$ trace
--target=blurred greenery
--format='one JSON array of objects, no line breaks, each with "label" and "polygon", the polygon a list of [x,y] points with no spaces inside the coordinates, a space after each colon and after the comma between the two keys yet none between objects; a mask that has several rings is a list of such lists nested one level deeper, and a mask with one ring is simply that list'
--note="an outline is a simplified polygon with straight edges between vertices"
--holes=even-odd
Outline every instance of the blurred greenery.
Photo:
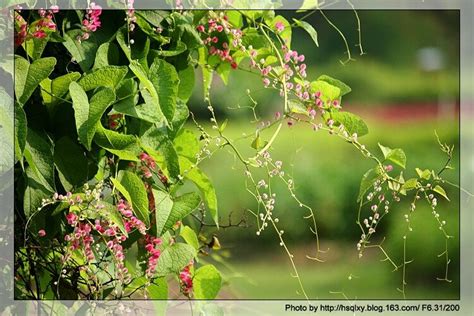
[{"label": "blurred greenery", "polygon": [[[439,170],[447,159],[438,147],[434,130],[443,142],[455,145],[454,170],[445,173],[444,177],[451,182],[459,184],[459,128],[457,119],[439,114],[408,120],[397,118],[397,111],[415,111],[421,103],[431,105],[434,109],[441,103],[457,104],[459,91],[459,13],[455,11],[363,11],[358,11],[361,21],[363,47],[366,54],[359,57],[358,46],[357,22],[353,11],[326,11],[327,17],[338,26],[347,38],[355,61],[341,65],[339,61],[346,59],[344,43],[337,33],[318,12],[306,19],[317,29],[320,47],[316,47],[304,30],[295,30],[292,47],[305,54],[310,79],[325,73],[340,80],[352,87],[352,92],[343,99],[344,110],[358,112],[366,120],[371,132],[360,140],[374,153],[380,154],[377,143],[404,150],[408,158],[405,179],[415,176],[415,167]],[[293,176],[298,197],[316,210],[322,249],[331,248],[324,256],[325,264],[305,259],[306,254],[314,255],[314,240],[303,210],[291,197],[285,185],[276,182],[272,188],[277,197],[275,214],[279,219],[287,241],[293,252],[308,294],[311,298],[342,298],[342,294],[331,294],[330,291],[342,292],[350,298],[402,298],[396,289],[402,285],[402,271],[391,272],[393,268],[388,262],[378,262],[385,257],[375,248],[359,260],[356,245],[361,232],[356,223],[358,205],[356,201],[361,177],[373,164],[350,145],[324,132],[315,132],[307,126],[298,125],[285,127],[272,147],[272,159],[284,161],[284,170]],[[234,267],[227,274],[232,286],[222,293],[222,297],[261,298],[299,298],[297,280],[291,277],[291,267],[275,233],[269,229],[256,237],[255,218],[245,210],[255,210],[256,201],[246,192],[242,166],[229,151],[221,150],[202,165],[216,186],[222,220],[225,225],[230,213],[234,223],[246,215],[249,228],[220,229],[216,233],[223,247],[220,254],[230,256],[228,262]],[[450,203],[439,198],[438,212],[447,223],[447,230],[454,238],[449,240],[450,257],[449,274],[452,284],[435,280],[444,276],[445,258],[437,256],[444,251],[445,242],[429,207],[419,205],[412,218],[413,231],[407,237],[407,260],[415,260],[407,266],[407,298],[458,298],[459,291],[459,189],[447,185]],[[260,76],[237,71],[231,74],[227,87],[217,77],[211,95],[219,120],[232,116],[224,133],[229,137],[237,140],[244,135],[254,135],[256,126],[248,125],[254,114],[249,107],[256,103],[255,114],[263,121],[271,121],[275,112],[281,110],[281,100],[277,92],[262,88]],[[379,243],[386,237],[383,244],[393,261],[400,263],[403,259],[403,237],[406,229],[404,214],[409,213],[409,198],[395,206],[384,220],[376,233]],[[419,49],[433,47],[442,53],[443,67],[436,71],[424,71],[418,59]],[[208,118],[200,87],[196,88],[190,107],[199,119]],[[236,142],[238,148],[247,156],[254,154],[251,137]],[[388,120],[370,112],[389,107],[394,110]],[[282,12],[289,20],[298,14]],[[263,134],[263,139],[268,139],[270,131]]]},{"label": "blurred greenery", "polygon": [[[273,189],[277,196],[275,215],[280,219],[280,225],[291,248],[297,250],[296,260],[301,263],[304,277],[312,295],[330,298],[329,290],[337,291],[339,287],[330,283],[347,277],[350,273],[359,275],[361,284],[350,287],[360,281],[355,279],[345,287],[359,297],[399,297],[400,293],[394,291],[401,281],[401,272],[390,273],[392,268],[388,262],[377,262],[383,258],[380,251],[375,250],[367,252],[371,260],[358,260],[355,246],[361,233],[355,222],[357,217],[357,197],[360,180],[365,171],[373,166],[370,160],[364,158],[350,145],[323,132],[314,132],[309,127],[296,125],[283,131],[275,144],[272,153],[273,159],[288,162],[283,169],[294,177],[298,197],[316,210],[322,248],[331,248],[326,256],[330,263],[323,264],[306,259],[305,254],[314,255],[314,240],[309,228],[309,222],[302,217],[306,214],[291,197],[286,188],[275,181]],[[217,189],[221,217],[224,225],[230,212],[234,223],[246,215],[249,228],[232,228],[216,232],[224,249],[229,251],[237,271],[244,271],[246,278],[235,280],[241,296],[250,298],[295,297],[296,280],[290,277],[291,268],[284,252],[279,246],[276,234],[271,230],[264,231],[259,237],[255,235],[255,218],[244,210],[249,209],[255,210],[256,201],[246,192],[242,168],[230,152],[219,151],[208,161],[203,163],[203,168],[210,176]],[[452,202],[440,200],[438,210],[442,218],[447,221],[447,232],[456,237],[450,240],[449,247],[451,259],[450,276],[455,281],[449,284],[436,281],[436,277],[443,277],[445,260],[436,256],[444,251],[444,239],[432,214],[430,208],[420,203],[412,218],[413,232],[409,235],[407,252],[409,260],[415,260],[407,268],[407,281],[420,289],[412,294],[421,297],[456,297],[459,283],[459,190],[447,185],[446,190]],[[393,147],[404,148],[408,159],[405,179],[415,175],[414,167],[440,169],[445,161],[445,156],[439,149],[434,133],[436,129],[443,142],[458,145],[458,127],[455,121],[438,120],[413,123],[398,123],[378,122],[373,119],[369,122],[370,134],[360,139],[372,152],[379,154],[377,142]],[[377,232],[378,241],[385,237],[384,247],[397,263],[401,263],[403,251],[402,237],[405,233],[406,226],[403,215],[408,213],[410,197],[393,208]],[[226,130],[227,136],[238,138],[247,125],[230,121]],[[459,183],[458,152],[453,163],[456,170],[445,173],[445,178],[454,183]],[[250,155],[253,150],[250,146],[251,138],[237,143],[240,149]],[[279,281],[267,282],[262,272],[269,268],[267,275],[278,276]],[[364,277],[367,273],[376,274],[376,278]]]}]

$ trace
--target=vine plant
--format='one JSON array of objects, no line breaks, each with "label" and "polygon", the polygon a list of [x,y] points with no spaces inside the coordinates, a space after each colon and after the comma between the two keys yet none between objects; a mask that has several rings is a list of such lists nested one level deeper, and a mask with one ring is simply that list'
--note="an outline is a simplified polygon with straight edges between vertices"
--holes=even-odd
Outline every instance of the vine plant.
[{"label": "vine plant", "polygon": [[[403,172],[407,160],[402,149],[380,146],[381,154],[371,153],[359,139],[369,132],[362,118],[342,109],[342,97],[352,90],[345,84],[326,75],[313,79],[307,76],[305,56],[291,48],[292,27],[302,27],[318,45],[316,31],[304,19],[289,21],[272,11],[135,11],[130,1],[127,10],[104,11],[93,2],[86,11],[61,11],[57,6],[37,11],[18,9],[15,13],[15,176],[16,182],[15,203],[15,296],[21,299],[86,299],[169,298],[168,285],[174,279],[184,297],[212,299],[218,294],[222,284],[221,273],[202,254],[218,248],[218,239],[207,231],[206,214],[210,215],[216,227],[220,226],[215,188],[199,166],[204,159],[211,159],[215,151],[229,147],[245,170],[246,189],[256,200],[255,216],[258,235],[273,229],[290,262],[302,296],[308,298],[290,249],[286,243],[282,224],[274,212],[276,199],[271,183],[282,181],[310,224],[310,230],[315,239],[314,252],[306,256],[310,260],[323,261],[325,250],[321,249],[315,210],[298,198],[293,179],[284,172],[284,163],[271,155],[275,139],[286,125],[307,124],[310,129],[331,134],[355,147],[362,156],[374,162],[374,167],[365,173],[361,181],[357,222],[362,232],[356,247],[361,257],[370,247],[379,249],[394,269],[403,271],[401,291],[405,293],[405,268],[409,262],[404,254],[402,264],[397,264],[374,238],[380,223],[395,202],[411,194],[413,202],[406,215],[407,229],[404,244],[411,230],[410,218],[420,200],[426,200],[432,208],[435,221],[446,240],[446,272],[441,279],[449,282],[448,232],[444,229],[445,223],[436,211],[437,198],[448,198],[443,188],[442,173],[449,168],[454,148],[440,144],[449,159],[440,171],[416,169],[415,177],[405,180]],[[247,71],[260,76],[264,87],[278,90],[284,101],[272,121],[260,125],[250,142],[256,153],[250,157],[244,156],[226,132],[227,120],[221,122],[216,116],[209,91],[215,73],[225,82],[232,71]],[[201,69],[205,97],[213,129],[208,130],[197,122],[186,106],[194,87],[196,67]],[[196,135],[186,122],[193,121],[200,135]],[[260,135],[265,129],[274,133],[266,140]],[[197,221],[200,225],[184,225],[183,221]],[[264,170],[266,178],[257,177],[259,170]]]}]

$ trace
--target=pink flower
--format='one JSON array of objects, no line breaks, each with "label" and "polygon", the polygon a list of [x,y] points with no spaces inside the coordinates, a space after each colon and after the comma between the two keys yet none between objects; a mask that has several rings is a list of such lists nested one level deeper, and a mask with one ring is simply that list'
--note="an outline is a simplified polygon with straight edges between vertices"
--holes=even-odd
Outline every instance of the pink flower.
[{"label": "pink flower", "polygon": [[263,81],[264,87],[268,87],[270,84],[270,80],[268,78],[264,78]]},{"label": "pink flower", "polygon": [[384,167],[385,171],[390,172],[393,170],[393,166],[391,165],[387,165],[385,166]]},{"label": "pink flower", "polygon": [[71,212],[66,215],[66,219],[67,219],[69,225],[73,225],[74,226],[76,224],[77,220],[77,215],[75,215],[75,214]]},{"label": "pink flower", "polygon": [[50,8],[50,10],[54,13],[58,13],[59,11],[59,6],[57,5],[52,5]]},{"label": "pink flower", "polygon": [[193,286],[193,281],[190,269],[193,264],[193,262],[192,262],[187,266],[180,272],[179,277],[181,285],[181,289],[184,295],[189,295],[192,290]]},{"label": "pink flower", "polygon": [[139,159],[142,161],[145,161],[151,157],[148,155],[149,154],[142,152],[144,153],[142,153],[139,155]]},{"label": "pink flower", "polygon": [[275,22],[275,27],[278,32],[281,33],[285,28],[284,24],[280,21],[276,23]]},{"label": "pink flower", "polygon": [[205,27],[202,25],[198,25],[200,26],[196,26],[198,27],[196,28],[198,32],[204,32],[205,31]]},{"label": "pink flower", "polygon": [[39,31],[35,31],[33,34],[33,38],[34,37],[39,39],[44,38],[48,35],[42,30],[37,30]]},{"label": "pink flower", "polygon": [[44,229],[42,229],[38,231],[38,235],[39,237],[43,237],[46,236],[46,233]]},{"label": "pink flower", "polygon": [[[87,33],[91,32],[95,32],[101,25],[99,18],[102,12],[102,8],[94,3],[91,3],[84,20],[82,22],[84,31]],[[83,37],[82,35],[82,39],[88,39]]]},{"label": "pink flower", "polygon": [[105,235],[110,236],[115,236],[116,232],[115,229],[111,228],[109,228],[105,231]]}]

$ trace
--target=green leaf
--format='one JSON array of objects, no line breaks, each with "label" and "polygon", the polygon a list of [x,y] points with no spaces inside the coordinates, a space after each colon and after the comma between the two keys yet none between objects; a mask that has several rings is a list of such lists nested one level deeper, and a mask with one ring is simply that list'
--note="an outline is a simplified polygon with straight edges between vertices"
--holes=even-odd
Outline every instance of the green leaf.
[{"label": "green leaf", "polygon": [[174,139],[178,133],[179,133],[186,122],[189,116],[189,110],[186,103],[178,98],[177,103],[177,105],[173,119],[171,123],[173,127],[173,130],[168,129],[168,134],[170,139]]},{"label": "green leaf", "polygon": [[136,174],[130,171],[124,171],[120,171],[118,176],[121,186],[117,186],[117,179],[112,180],[114,184],[117,188],[131,204],[134,212],[137,217],[148,226],[150,222],[149,217],[149,205],[147,193],[143,181]]},{"label": "green leaf", "polygon": [[83,148],[67,136],[65,136],[55,142],[54,161],[56,168],[58,171],[61,182],[67,191],[71,191],[73,188],[81,185],[88,181],[97,171],[97,166],[94,164],[89,165],[86,153]]},{"label": "green leaf", "polygon": [[408,191],[412,190],[416,188],[418,184],[418,180],[416,178],[412,178],[407,180],[406,181],[402,186],[402,190],[403,189],[407,191]]},{"label": "green leaf", "polygon": [[[155,88],[158,94],[159,102],[160,107],[168,122],[172,120],[176,106],[176,100],[178,96],[179,79],[178,74],[173,66],[162,59],[156,58],[150,68],[149,77]],[[172,130],[172,124],[170,127]]]},{"label": "green leaf", "polygon": [[155,271],[157,276],[165,276],[169,274],[176,274],[180,272],[183,268],[189,264],[191,260],[195,257],[196,251],[193,247],[187,244],[181,243],[175,243],[163,249],[160,256],[158,260],[156,271]]},{"label": "green leaf", "polygon": [[297,12],[304,12],[308,10],[312,10],[318,8],[319,6],[319,1],[317,0],[304,0],[300,8]]},{"label": "green leaf", "polygon": [[117,90],[117,98],[121,100],[114,104],[114,110],[117,112],[149,122],[154,123],[161,120],[161,117],[156,114],[152,105],[144,103],[145,104],[136,105],[139,99],[138,88],[137,82],[131,78],[130,79],[124,80]]},{"label": "green leaf", "polygon": [[110,88],[104,88],[98,91],[91,99],[89,103],[86,93],[78,83],[72,82],[69,88],[71,97],[73,101],[73,105],[75,116],[76,127],[79,138],[82,144],[90,151],[91,149],[91,144],[97,129],[100,124],[100,120],[108,106],[112,104],[115,99],[115,94]]},{"label": "green leaf", "polygon": [[168,16],[169,16],[169,12],[165,11],[157,10],[140,10],[135,13],[143,19],[155,27],[159,27],[160,26],[162,21]]},{"label": "green leaf", "polygon": [[340,89],[340,96],[343,96],[347,94],[352,91],[350,87],[341,81],[326,75],[319,76],[317,80],[323,81],[327,83]]},{"label": "green leaf", "polygon": [[140,89],[142,96],[145,101],[153,110],[160,119],[154,123],[159,123],[164,122],[168,127],[170,124],[165,116],[162,111],[160,105],[159,97],[155,87],[153,83],[149,79],[147,73],[143,67],[136,61],[132,61],[129,66],[133,73],[137,76],[141,83],[140,85]]},{"label": "green leaf", "polygon": [[294,113],[306,115],[308,115],[308,111],[306,107],[300,101],[294,100],[293,99],[288,101],[288,105],[291,112]]},{"label": "green leaf", "polygon": [[217,295],[221,287],[222,283],[222,278],[218,270],[212,265],[206,265],[196,270],[193,279],[193,291],[195,299],[214,299]]},{"label": "green leaf", "polygon": [[178,96],[179,98],[185,102],[187,102],[192,95],[195,83],[195,78],[194,67],[190,66],[189,66],[184,69],[178,72],[179,79]]},{"label": "green leaf", "polygon": [[166,300],[168,297],[168,285],[165,278],[156,278],[146,289],[146,290],[148,294],[148,298],[154,300]]},{"label": "green leaf", "polygon": [[106,129],[99,123],[94,138],[94,142],[99,146],[105,149],[118,157],[123,160],[132,161],[140,161],[137,157],[141,151],[136,137],[132,135],[127,135]]},{"label": "green leaf", "polygon": [[433,188],[433,191],[439,194],[445,198],[445,199],[449,201],[449,199],[445,191],[441,186],[437,185]]},{"label": "green leaf", "polygon": [[178,197],[174,200],[173,207],[166,222],[164,227],[164,231],[170,229],[176,222],[181,220],[194,211],[199,205],[201,201],[200,197],[197,193],[191,192]]},{"label": "green leaf", "polygon": [[83,31],[79,29],[74,29],[67,32],[63,34],[65,41],[63,44],[84,72],[87,72],[92,66],[94,62],[95,57],[98,46],[92,35],[88,40],[82,42],[77,41],[78,36],[81,36]]},{"label": "green leaf", "polygon": [[386,159],[388,154],[390,153],[391,149],[382,145],[379,142],[378,145],[382,152],[384,156],[384,159]]},{"label": "green leaf", "polygon": [[122,216],[116,206],[106,202],[102,201],[101,203],[105,206],[102,210],[105,219],[113,224],[117,225],[117,227],[121,230],[122,234],[128,237],[128,233],[124,225],[124,221]]},{"label": "green leaf", "polygon": [[248,27],[243,31],[242,44],[242,45],[247,46],[245,47],[252,46],[257,52],[257,61],[265,56],[261,56],[261,52],[270,45],[266,39],[265,36],[260,33],[258,29],[252,27]]},{"label": "green leaf", "polygon": [[[16,148],[18,134],[16,128],[20,126],[15,126],[15,119],[14,119],[16,108],[21,106],[14,104],[14,102],[10,95],[0,86],[0,100],[2,100],[0,107],[0,160],[0,175],[4,176],[6,171],[11,169],[15,162],[15,156],[19,154]],[[1,191],[11,186],[13,182],[13,177],[7,176],[5,180],[0,182],[0,191]],[[26,133],[22,136],[20,131],[20,138],[26,137]],[[21,155],[17,158],[21,159]]]},{"label": "green leaf", "polygon": [[165,226],[167,220],[169,216],[172,211],[173,206],[173,202],[169,194],[165,192],[158,190],[153,189],[153,192],[155,203],[156,212],[155,210],[156,222],[156,226],[157,236],[161,236]]},{"label": "green leaf", "polygon": [[21,105],[25,104],[31,96],[41,81],[42,81],[50,75],[56,64],[56,59],[53,57],[43,58],[35,60],[31,65],[27,60],[20,56],[15,55],[15,92],[16,98]]},{"label": "green leaf", "polygon": [[156,219],[157,235],[160,236],[168,230],[179,221],[188,215],[195,209],[197,208],[201,200],[198,194],[194,193],[188,193],[178,197],[173,201],[168,193],[156,190],[152,190],[155,198],[156,212]]},{"label": "green leaf", "polygon": [[363,176],[361,180],[357,202],[359,202],[363,200],[365,194],[380,177],[380,174],[377,173],[376,168],[372,168],[367,171]]},{"label": "green leaf", "polygon": [[90,73],[83,76],[78,82],[86,92],[95,89],[99,87],[107,87],[111,89],[114,89],[121,83],[128,71],[126,66],[107,66],[97,69]]},{"label": "green leaf", "polygon": [[181,21],[178,26],[179,31],[182,32],[181,40],[185,44],[190,51],[200,47],[204,44],[201,38],[201,34],[197,31],[190,18],[184,15],[179,15],[181,19],[179,20]]},{"label": "green leaf", "polygon": [[341,95],[341,89],[338,87],[324,80],[317,80],[310,83],[310,89],[311,93],[315,93],[320,92],[321,94],[320,98],[324,103],[328,103],[334,100],[338,100]]},{"label": "green leaf", "polygon": [[298,26],[304,29],[310,36],[312,40],[313,40],[317,47],[319,47],[317,32],[316,31],[312,25],[305,21],[301,21],[297,19],[293,18],[293,20],[296,24]]},{"label": "green leaf", "polygon": [[[178,155],[175,149],[171,140],[167,136],[165,131],[152,127],[141,137],[142,146],[145,151],[158,161],[162,161],[161,168],[167,170],[170,177],[177,179],[180,172],[180,168],[178,159]],[[160,157],[164,157],[164,161],[158,157]]]},{"label": "green leaf", "polygon": [[390,160],[391,161],[405,169],[406,163],[406,156],[403,150],[399,148],[398,148],[391,150],[389,154],[387,155],[386,159]]},{"label": "green leaf", "polygon": [[[226,85],[228,84],[228,80],[231,72],[231,67],[230,63],[226,62],[220,62],[216,70],[216,72],[221,78],[224,84]],[[215,57],[213,56],[212,56],[210,57]]]},{"label": "green leaf", "polygon": [[48,42],[48,37],[44,38],[30,38],[25,41],[22,45],[22,46],[30,57],[34,60],[40,58]]},{"label": "green leaf", "polygon": [[41,88],[42,88],[41,93],[44,103],[48,106],[48,109],[52,115],[54,113],[54,108],[50,106],[57,104],[62,101],[62,97],[67,94],[69,90],[69,86],[71,82],[76,81],[81,77],[81,74],[77,72],[72,72],[61,76],[60,76],[52,80],[48,78],[44,79],[40,84]]},{"label": "green leaf", "polygon": [[426,180],[429,180],[431,176],[431,173],[429,169],[422,170],[418,168],[415,169],[420,179],[421,178],[422,178]]},{"label": "green leaf", "polygon": [[196,156],[199,151],[199,142],[196,136],[193,131],[186,129],[182,129],[173,141],[177,154],[186,158],[193,162],[196,162]]},{"label": "green leaf", "polygon": [[243,26],[243,20],[242,13],[236,10],[230,10],[225,12],[228,17],[228,20],[231,25],[237,28],[242,28]]},{"label": "green leaf", "polygon": [[119,60],[119,53],[117,45],[113,43],[102,43],[104,44],[100,45],[97,51],[95,60],[93,68],[94,70],[111,65],[113,65],[118,64]]},{"label": "green leaf", "polygon": [[261,149],[264,145],[263,145],[259,134],[258,132],[254,140],[252,141],[251,146],[253,148],[257,150]]},{"label": "green leaf", "polygon": [[60,32],[56,31],[49,34],[49,41],[51,42],[58,43],[62,43],[66,41],[59,33]]},{"label": "green leaf", "polygon": [[[24,193],[23,202],[23,207],[24,213],[26,218],[28,218],[33,214],[37,212],[42,203],[42,199],[47,198],[55,191],[50,190],[40,183],[42,180],[38,178],[37,174],[34,172],[30,166],[25,169],[26,179],[27,185]],[[38,222],[42,220],[44,223],[44,219],[38,215],[32,223]]]},{"label": "green leaf", "polygon": [[25,157],[31,169],[35,174],[40,183],[51,192],[55,192],[54,169],[53,145],[44,133],[40,134],[32,129],[28,129],[27,136],[27,140],[25,148]]},{"label": "green leaf", "polygon": [[148,104],[144,103],[145,104],[134,105],[132,100],[128,100],[128,102],[124,102],[123,101],[113,106],[115,111],[129,116],[137,118],[150,123],[154,123],[163,119],[155,113],[152,107]]},{"label": "green leaf", "polygon": [[15,103],[15,162],[23,159],[23,153],[26,145],[27,133],[27,120],[26,115],[22,107]]},{"label": "green leaf", "polygon": [[138,88],[137,82],[131,78],[123,81],[116,91],[117,98],[121,100],[114,104],[114,111],[152,123],[154,123],[160,120],[160,117],[155,114],[153,107],[147,104],[143,104],[137,105],[139,99]]},{"label": "green leaf", "polygon": [[388,180],[388,185],[389,189],[396,192],[400,192],[401,194],[406,195],[406,191],[403,187],[403,185],[405,182],[404,178],[403,177],[403,173],[400,173],[400,174],[397,179],[396,177],[397,183],[396,181]]},{"label": "green leaf", "polygon": [[197,250],[199,250],[199,243],[198,238],[195,232],[188,226],[183,226],[180,232],[180,236],[186,241],[186,243],[192,246]]},{"label": "green leaf", "polygon": [[198,167],[193,165],[191,161],[184,157],[179,157],[180,168],[187,179],[191,181],[198,187],[202,194],[204,202],[210,213],[212,218],[218,228],[218,215],[217,198],[216,194],[215,189],[210,180]]},{"label": "green leaf", "polygon": [[163,18],[160,12],[164,12],[162,11],[148,10],[148,12],[140,10],[135,12],[136,22],[140,29],[152,39],[162,44],[166,44],[170,42],[170,39],[161,35],[156,32],[156,28],[160,26],[160,22]]},{"label": "green leaf", "polygon": [[127,26],[124,26],[117,31],[116,37],[117,41],[125,54],[129,61],[135,60],[140,62],[143,66],[147,67],[147,56],[150,49],[150,40],[148,36],[141,32],[134,32],[134,44],[129,46],[128,41],[128,33]]},{"label": "green leaf", "polygon": [[343,125],[344,125],[346,131],[351,135],[355,133],[360,137],[366,135],[368,132],[368,128],[364,121],[358,116],[354,114],[347,112],[335,112],[330,114],[334,121]]},{"label": "green leaf", "polygon": [[406,164],[406,156],[403,150],[398,148],[397,149],[393,149],[384,146],[379,143],[378,145],[382,152],[384,156],[385,160],[389,160],[395,163],[403,168],[405,168]]},{"label": "green leaf", "polygon": [[185,52],[188,48],[184,42],[179,41],[174,49],[162,50],[152,50],[152,54],[153,52],[155,59],[157,56],[166,57],[170,57],[177,56]]}]

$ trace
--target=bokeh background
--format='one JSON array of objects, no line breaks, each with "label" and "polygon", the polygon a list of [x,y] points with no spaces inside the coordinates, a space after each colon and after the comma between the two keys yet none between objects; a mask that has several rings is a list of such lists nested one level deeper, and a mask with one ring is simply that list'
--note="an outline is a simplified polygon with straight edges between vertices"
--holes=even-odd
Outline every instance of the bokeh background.
[{"label": "bokeh background", "polygon": [[[357,22],[353,11],[325,11],[326,15],[345,34],[355,61],[341,65],[340,60],[346,60],[344,41],[318,12],[307,19],[317,30],[320,44],[318,48],[303,30],[294,30],[292,47],[305,55],[310,79],[326,74],[341,80],[354,90],[342,100],[344,108],[363,117],[369,127],[369,134],[361,139],[372,152],[378,152],[377,143],[404,149],[408,158],[405,179],[415,176],[415,167],[439,170],[445,162],[445,155],[440,151],[435,135],[435,129],[443,142],[455,145],[454,170],[443,175],[451,182],[459,184],[459,13],[455,11],[399,11],[359,10],[364,56],[359,56]],[[323,256],[326,262],[320,263],[306,259],[305,255],[314,253],[314,240],[303,212],[283,187],[276,187],[277,201],[275,214],[280,218],[280,225],[293,252],[307,293],[312,298],[342,299],[344,294],[351,299],[402,298],[397,290],[402,281],[401,271],[392,272],[390,263],[380,261],[384,256],[377,250],[369,251],[359,260],[356,245],[361,233],[355,222],[357,215],[357,197],[361,176],[374,165],[349,145],[322,132],[314,132],[306,126],[297,125],[283,130],[273,147],[272,157],[284,161],[284,170],[293,175],[299,198],[316,209],[322,249],[330,248]],[[223,150],[201,166],[210,176],[217,190],[220,212],[224,225],[231,214],[233,224],[246,217],[247,227],[222,229],[215,232],[223,248],[211,252],[207,260],[219,261],[229,287],[224,287],[221,298],[300,298],[297,281],[292,277],[290,264],[274,232],[268,230],[256,237],[255,218],[246,209],[255,209],[256,201],[246,192],[242,168],[231,153]],[[451,261],[449,268],[450,283],[437,281],[436,277],[443,277],[445,264],[443,257],[437,256],[444,251],[444,239],[428,207],[420,205],[415,212],[407,246],[407,259],[414,261],[407,266],[407,298],[452,299],[459,297],[459,190],[453,187],[445,187],[451,202],[440,200],[438,211],[447,222],[447,231],[455,237],[449,241]],[[257,104],[256,111],[261,119],[270,121],[276,111],[281,110],[282,101],[276,92],[262,88],[260,77],[237,71],[232,73],[226,87],[217,77],[211,95],[219,119],[230,118],[225,133],[234,139],[256,132],[248,106],[253,104],[247,95],[247,88]],[[403,217],[409,210],[408,199],[392,210],[377,233],[379,238],[385,237],[384,246],[396,262],[402,262],[403,247],[402,240],[406,225]],[[191,102],[191,108],[203,125],[208,125],[209,118],[199,85]],[[242,151],[251,156],[251,137],[235,142]],[[289,20],[302,15],[294,12],[279,12]]]}]

